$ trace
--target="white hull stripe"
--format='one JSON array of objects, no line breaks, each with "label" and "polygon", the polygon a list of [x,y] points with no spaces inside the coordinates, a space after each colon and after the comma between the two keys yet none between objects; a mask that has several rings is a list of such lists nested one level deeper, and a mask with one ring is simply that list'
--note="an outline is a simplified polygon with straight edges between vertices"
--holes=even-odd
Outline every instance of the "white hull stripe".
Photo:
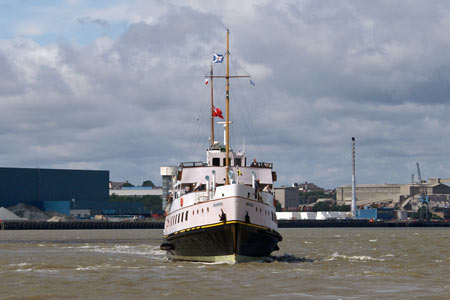
[{"label": "white hull stripe", "polygon": [[233,254],[234,255],[212,256],[186,256],[168,255],[169,258],[173,260],[197,261],[202,262],[222,262],[227,263],[248,262],[253,261],[262,260],[265,258],[263,257],[255,257],[245,256]]}]

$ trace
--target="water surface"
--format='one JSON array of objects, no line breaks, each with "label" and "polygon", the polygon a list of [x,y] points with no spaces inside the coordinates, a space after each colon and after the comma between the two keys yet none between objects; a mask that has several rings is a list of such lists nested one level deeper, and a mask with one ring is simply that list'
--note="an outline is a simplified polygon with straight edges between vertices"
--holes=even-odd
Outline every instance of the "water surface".
[{"label": "water surface", "polygon": [[163,230],[134,230],[0,231],[0,299],[229,299],[450,299],[450,230],[445,228],[376,228],[372,229],[350,228],[280,229],[284,239],[274,257],[263,262],[242,263],[237,265],[169,261],[159,247]]}]

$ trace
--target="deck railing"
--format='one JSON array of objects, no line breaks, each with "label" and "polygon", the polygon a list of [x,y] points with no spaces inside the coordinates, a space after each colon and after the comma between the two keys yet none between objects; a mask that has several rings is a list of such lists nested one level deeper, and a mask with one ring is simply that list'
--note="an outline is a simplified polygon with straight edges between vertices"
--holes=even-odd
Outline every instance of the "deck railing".
[{"label": "deck railing", "polygon": [[251,163],[250,167],[263,168],[270,168],[270,170],[273,166],[273,163],[261,162],[257,162],[255,161]]},{"label": "deck railing", "polygon": [[180,162],[180,167],[186,168],[193,167],[202,167],[207,166],[207,163],[201,162],[182,162],[181,164]]}]

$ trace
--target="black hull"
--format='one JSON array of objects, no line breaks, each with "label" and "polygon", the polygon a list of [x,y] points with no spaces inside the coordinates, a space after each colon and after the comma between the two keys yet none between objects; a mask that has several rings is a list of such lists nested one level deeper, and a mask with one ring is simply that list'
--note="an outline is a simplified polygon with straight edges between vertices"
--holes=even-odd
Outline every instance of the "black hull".
[{"label": "black hull", "polygon": [[273,251],[278,250],[277,243],[283,239],[279,233],[268,228],[252,224],[236,221],[229,221],[227,222],[203,226],[199,228],[177,233],[166,237],[160,248],[168,251],[168,258],[177,259],[201,261],[221,261],[220,257],[230,261],[250,260],[253,258],[260,258],[270,255]]}]

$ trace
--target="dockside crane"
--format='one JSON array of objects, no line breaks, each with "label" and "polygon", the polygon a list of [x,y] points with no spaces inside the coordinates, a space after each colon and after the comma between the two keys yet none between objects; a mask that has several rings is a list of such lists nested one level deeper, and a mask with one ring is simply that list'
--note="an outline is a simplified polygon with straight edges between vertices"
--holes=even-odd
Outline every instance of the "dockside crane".
[{"label": "dockside crane", "polygon": [[425,221],[429,221],[429,206],[428,208],[429,202],[429,196],[427,195],[427,191],[425,183],[425,180],[423,180],[421,175],[419,163],[417,162],[416,161],[418,176],[419,190],[421,207],[419,210],[419,219],[422,221],[427,220]]},{"label": "dockside crane", "polygon": [[426,181],[423,181],[421,176],[420,167],[418,162],[416,162],[417,167],[418,177],[419,182],[417,183],[421,184],[425,182]]}]

